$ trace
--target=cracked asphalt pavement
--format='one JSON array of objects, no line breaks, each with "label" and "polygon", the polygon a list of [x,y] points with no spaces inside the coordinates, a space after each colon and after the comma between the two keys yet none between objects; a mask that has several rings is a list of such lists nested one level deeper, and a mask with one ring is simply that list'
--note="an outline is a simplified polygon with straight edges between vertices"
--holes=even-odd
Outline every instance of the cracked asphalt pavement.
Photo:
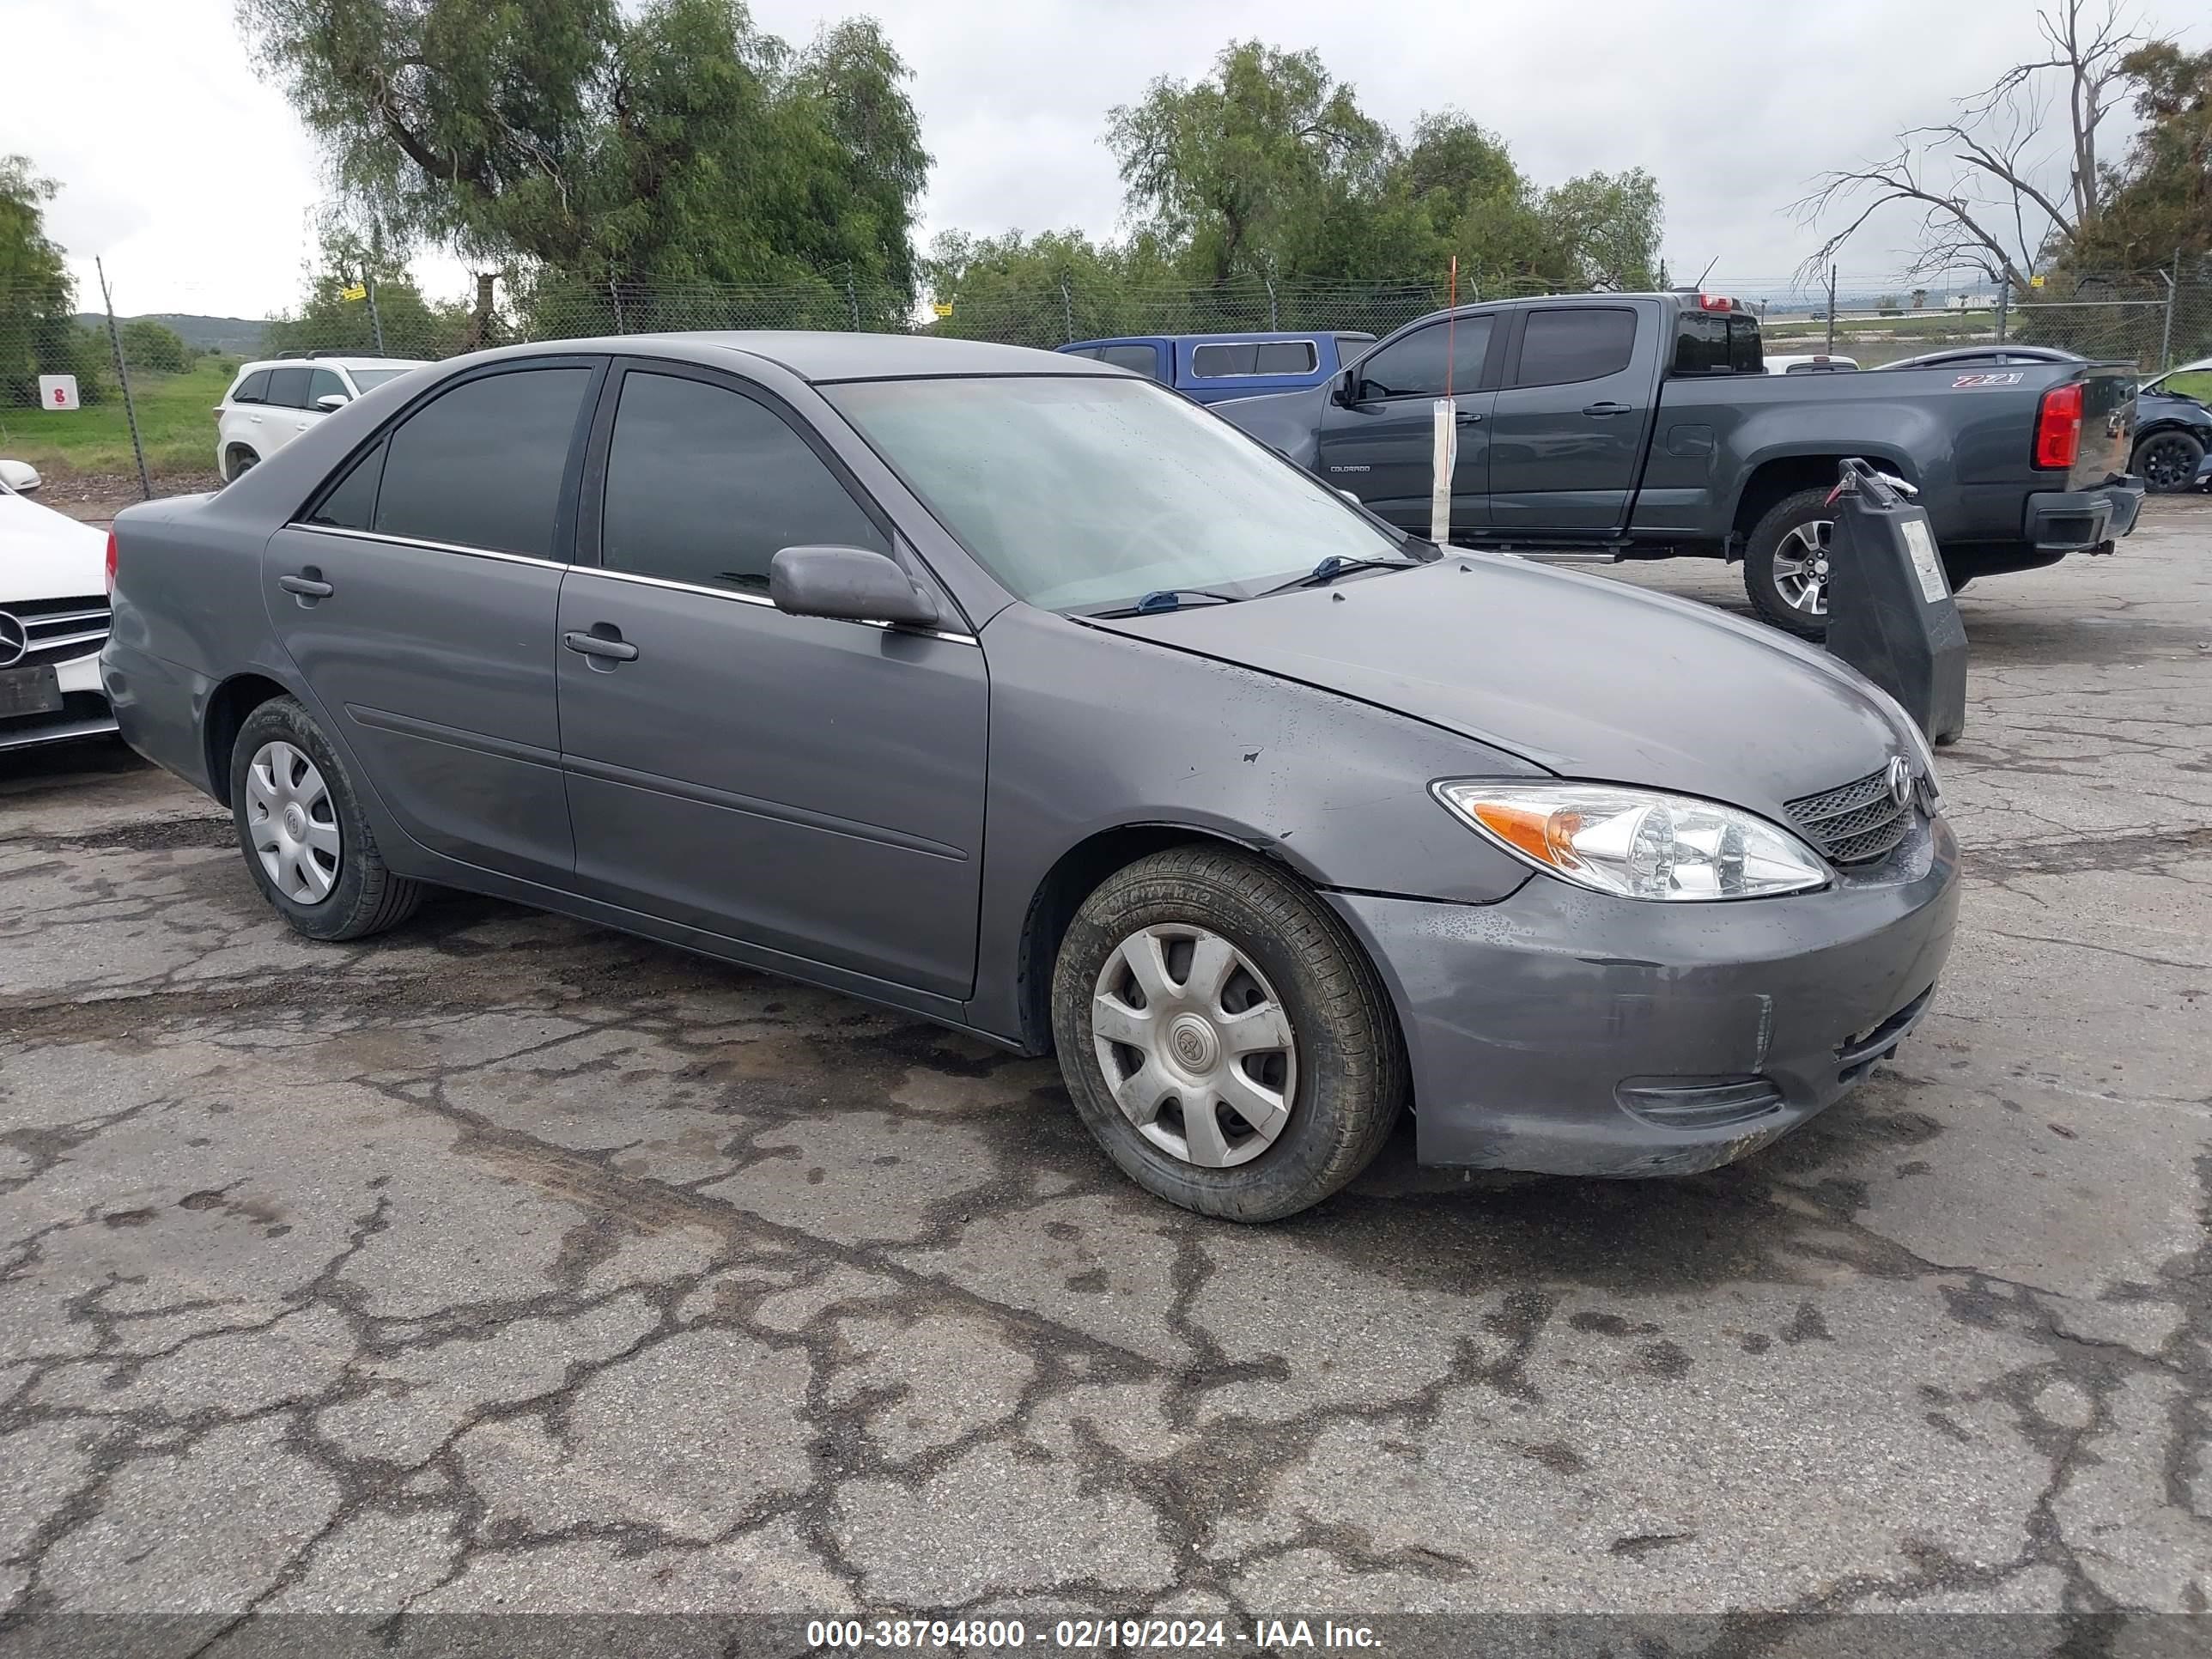
[{"label": "cracked asphalt pavement", "polygon": [[[1418,1170],[1405,1133],[1353,1190],[1291,1223],[1251,1230],[1198,1219],[1140,1196],[1083,1137],[1049,1061],[1023,1060],[854,1001],[507,905],[447,896],[386,939],[336,947],[295,938],[258,897],[218,810],[112,746],[0,761],[0,1620],[46,1612],[1040,1608],[1238,1613],[1319,1610],[2204,1610],[2212,1585],[2212,501],[2156,501],[2119,556],[1980,584],[1962,600],[1972,648],[1971,726],[1942,765],[1968,871],[1960,939],[1932,1013],[1897,1058],[1807,1130],[1735,1168],[1682,1181],[1615,1183]],[[1733,571],[1674,564],[1623,577],[1741,608]]]}]

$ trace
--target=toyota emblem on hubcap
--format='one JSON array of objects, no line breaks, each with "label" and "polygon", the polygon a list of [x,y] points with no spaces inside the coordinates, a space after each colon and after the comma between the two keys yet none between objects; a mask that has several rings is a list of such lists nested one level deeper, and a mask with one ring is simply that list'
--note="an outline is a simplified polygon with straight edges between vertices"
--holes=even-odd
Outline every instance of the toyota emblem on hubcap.
[{"label": "toyota emblem on hubcap", "polygon": [[1892,757],[1887,768],[1886,782],[1888,795],[1893,805],[1901,807],[1905,805],[1911,793],[1912,777],[1909,763],[1902,756]]},{"label": "toyota emblem on hubcap", "polygon": [[27,628],[15,615],[0,611],[0,668],[10,666],[20,661],[28,653],[29,644]]}]

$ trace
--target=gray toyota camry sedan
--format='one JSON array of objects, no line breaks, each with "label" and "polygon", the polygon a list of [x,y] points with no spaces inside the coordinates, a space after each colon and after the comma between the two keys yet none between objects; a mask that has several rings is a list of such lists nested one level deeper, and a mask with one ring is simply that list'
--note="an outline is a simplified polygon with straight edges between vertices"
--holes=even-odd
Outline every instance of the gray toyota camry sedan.
[{"label": "gray toyota camry sedan", "polygon": [[1656,1176],[1712,1168],[1784,1134],[1833,1102],[1899,1042],[1927,1008],[1954,932],[1958,862],[1928,750],[1899,708],[1850,670],[1771,631],[1601,580],[1410,540],[1200,408],[1145,379],[1066,356],[947,340],[817,332],[620,337],[502,349],[422,370],[370,392],[217,494],[134,507],[116,521],[105,689],[132,745],[231,808],[246,870],[283,918],[312,938],[350,940],[400,923],[432,885],[496,894],[873,1000],[1060,1062],[1076,1110],[1105,1152],[1152,1193],[1210,1215],[1262,1221],[1314,1205],[1357,1175],[1410,1107],[1425,1162],[1589,1175]]}]

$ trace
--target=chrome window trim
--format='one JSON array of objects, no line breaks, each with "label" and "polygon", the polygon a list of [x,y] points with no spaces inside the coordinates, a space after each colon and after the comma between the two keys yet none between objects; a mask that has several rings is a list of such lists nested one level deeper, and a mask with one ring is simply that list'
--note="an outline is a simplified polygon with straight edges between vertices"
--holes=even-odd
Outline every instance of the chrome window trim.
[{"label": "chrome window trim", "polygon": [[[293,520],[283,527],[311,533],[459,555],[584,574],[775,610],[774,601],[767,596],[673,580],[587,564],[575,564],[486,549],[335,526],[317,526]],[[901,631],[959,644],[981,646],[976,635],[952,630],[934,629],[904,629]],[[852,618],[856,624],[890,630],[894,625],[885,622]]]},{"label": "chrome window trim", "polygon": [[1293,340],[1273,340],[1250,343],[1273,345],[1305,344],[1315,360],[1306,368],[1299,371],[1258,370],[1211,374],[1200,373],[1196,366],[1198,352],[1215,347],[1225,349],[1246,343],[1224,341],[1202,342],[1193,346],[1191,355],[1191,374],[1194,379],[1217,380],[1243,378],[1280,378],[1288,374],[1313,374],[1318,372],[1318,339],[1307,338]]}]

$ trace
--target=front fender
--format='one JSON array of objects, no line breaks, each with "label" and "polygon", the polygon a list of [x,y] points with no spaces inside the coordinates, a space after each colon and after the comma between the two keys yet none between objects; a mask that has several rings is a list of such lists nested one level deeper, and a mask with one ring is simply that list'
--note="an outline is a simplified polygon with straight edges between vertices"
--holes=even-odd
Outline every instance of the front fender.
[{"label": "front fender", "polygon": [[1428,785],[1443,776],[1545,776],[1532,763],[1403,714],[1293,682],[1014,605],[988,623],[982,636],[991,678],[990,749],[975,1024],[1011,1036],[1022,1030],[1018,991],[1023,936],[1035,897],[1066,854],[1106,831],[1161,826],[1238,842],[1277,860],[1315,886],[1484,906],[1510,896],[1528,878],[1529,870],[1467,829],[1432,799]]}]

